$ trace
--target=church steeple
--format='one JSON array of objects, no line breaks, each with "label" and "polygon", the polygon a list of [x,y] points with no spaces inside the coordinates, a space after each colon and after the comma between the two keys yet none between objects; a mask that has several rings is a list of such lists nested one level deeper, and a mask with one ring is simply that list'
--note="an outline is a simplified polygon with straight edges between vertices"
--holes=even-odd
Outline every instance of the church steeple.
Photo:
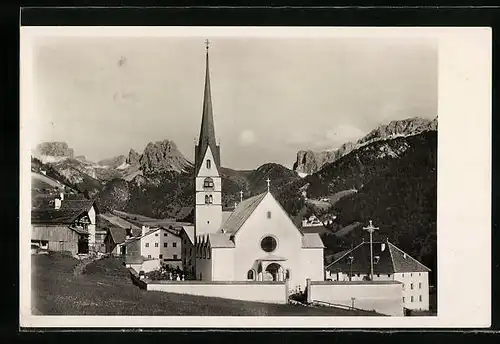
[{"label": "church steeple", "polygon": [[196,155],[195,159],[196,165],[196,171],[198,171],[206,152],[208,146],[212,152],[217,170],[220,166],[220,156],[219,147],[216,142],[212,103],[211,95],[210,74],[209,66],[208,39],[206,42],[206,70],[203,103],[202,119],[198,144],[196,148]]}]

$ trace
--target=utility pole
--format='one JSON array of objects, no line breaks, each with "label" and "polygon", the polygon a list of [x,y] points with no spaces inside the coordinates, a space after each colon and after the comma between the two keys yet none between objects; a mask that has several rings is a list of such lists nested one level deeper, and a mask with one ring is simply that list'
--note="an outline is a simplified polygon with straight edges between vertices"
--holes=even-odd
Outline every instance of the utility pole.
[{"label": "utility pole", "polygon": [[373,281],[373,242],[372,238],[373,234],[374,231],[379,229],[378,227],[374,227],[372,223],[372,219],[371,221],[370,219],[368,227],[363,227],[363,229],[368,231],[370,235],[370,261],[371,271],[370,280]]}]

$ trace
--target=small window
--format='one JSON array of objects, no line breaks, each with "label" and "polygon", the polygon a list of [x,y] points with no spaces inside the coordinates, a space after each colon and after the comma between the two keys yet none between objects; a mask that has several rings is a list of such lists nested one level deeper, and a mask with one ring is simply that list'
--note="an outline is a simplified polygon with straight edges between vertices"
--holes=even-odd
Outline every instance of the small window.
[{"label": "small window", "polygon": [[421,273],[419,273],[419,276],[421,276]]},{"label": "small window", "polygon": [[380,275],[381,274],[377,273],[377,277],[380,277]]},{"label": "small window", "polygon": [[159,259],[162,259],[163,257],[163,255],[161,253],[159,256]]},{"label": "small window", "polygon": [[210,204],[213,204],[213,196],[211,195],[210,194],[209,199]]},{"label": "small window", "polygon": [[206,161],[206,168],[209,169],[211,168],[211,161],[212,160],[208,159]]},{"label": "small window", "polygon": [[419,289],[423,288],[422,287],[422,283],[420,281],[419,285]]},{"label": "small window", "polygon": [[158,237],[160,235],[157,233],[155,233],[155,236]]},{"label": "small window", "polygon": [[168,235],[168,233],[164,233],[164,237],[167,237]]},{"label": "small window", "polygon": [[155,243],[155,247],[159,247],[159,243]]},{"label": "small window", "polygon": [[388,277],[391,277],[391,274],[388,274]]},{"label": "small window", "polygon": [[410,274],[411,278],[413,275],[411,272]]},{"label": "small window", "polygon": [[247,274],[247,279],[250,280],[254,280],[254,272],[253,270],[249,270]]},{"label": "small window", "polygon": [[145,243],[145,247],[149,247],[149,243]]},{"label": "small window", "polygon": [[403,299],[403,304],[405,301],[405,297],[401,298]]},{"label": "small window", "polygon": [[410,302],[414,302],[414,296],[411,296],[411,298]]},{"label": "small window", "polygon": [[165,242],[164,245],[165,248],[168,247],[168,243]]},{"label": "small window", "polygon": [[285,278],[287,280],[289,280],[291,275],[290,270],[291,269],[286,269]]},{"label": "small window", "polygon": [[209,204],[209,202],[210,200],[208,195],[205,195],[205,204]]},{"label": "small window", "polygon": [[404,283],[402,285],[404,291],[405,287],[405,284]]},{"label": "small window", "polygon": [[413,290],[413,283],[411,283],[410,288],[411,289]]},{"label": "small window", "polygon": [[419,295],[419,301],[422,302],[422,295]]},{"label": "small window", "polygon": [[176,244],[178,243],[174,242],[172,243],[172,247],[177,247]]},{"label": "small window", "polygon": [[214,186],[214,182],[212,178],[209,177],[204,179],[204,183],[203,184],[204,188],[213,188]]},{"label": "small window", "polygon": [[358,273],[357,276],[360,277],[360,273]]},{"label": "small window", "polygon": [[269,211],[267,211],[267,218],[270,219],[271,219],[271,212]]},{"label": "small window", "polygon": [[173,257],[173,259],[177,259],[177,254],[174,254]]},{"label": "small window", "polygon": [[405,276],[403,272],[402,277],[404,277]]},{"label": "small window", "polygon": [[148,255],[148,258],[151,258],[151,255]]}]

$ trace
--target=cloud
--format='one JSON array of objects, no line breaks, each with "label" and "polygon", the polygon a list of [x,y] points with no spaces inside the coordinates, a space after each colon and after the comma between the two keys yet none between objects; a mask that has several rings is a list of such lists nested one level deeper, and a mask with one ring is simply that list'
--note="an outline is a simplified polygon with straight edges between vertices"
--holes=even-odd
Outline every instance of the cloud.
[{"label": "cloud", "polygon": [[254,132],[254,131],[247,129],[245,130],[244,130],[240,133],[239,138],[240,145],[245,146],[249,146],[253,144],[257,141],[257,138]]}]

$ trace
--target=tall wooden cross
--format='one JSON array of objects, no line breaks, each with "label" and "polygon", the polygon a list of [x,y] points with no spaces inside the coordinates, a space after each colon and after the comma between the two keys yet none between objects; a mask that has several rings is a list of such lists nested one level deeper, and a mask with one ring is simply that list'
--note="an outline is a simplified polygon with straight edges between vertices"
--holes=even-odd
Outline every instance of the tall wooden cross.
[{"label": "tall wooden cross", "polygon": [[267,183],[267,187],[269,193],[270,187],[270,180],[268,177],[266,181]]},{"label": "tall wooden cross", "polygon": [[370,261],[371,271],[370,280],[373,281],[373,245],[372,236],[374,231],[379,229],[378,227],[374,227],[372,223],[372,219],[371,221],[370,219],[368,227],[363,227],[363,229],[368,231],[370,235]]}]

